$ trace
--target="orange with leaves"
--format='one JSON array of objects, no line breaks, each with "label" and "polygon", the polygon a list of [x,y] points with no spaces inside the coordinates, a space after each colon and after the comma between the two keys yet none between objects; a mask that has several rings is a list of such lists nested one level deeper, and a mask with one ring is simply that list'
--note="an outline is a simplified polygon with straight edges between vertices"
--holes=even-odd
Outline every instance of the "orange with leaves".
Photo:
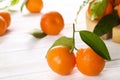
[{"label": "orange with leaves", "polygon": [[76,57],[76,61],[77,67],[79,71],[86,75],[93,76],[98,75],[103,69],[105,65],[105,60],[94,52],[91,48],[84,48],[82,49],[81,49],[77,52]]},{"label": "orange with leaves", "polygon": [[[104,16],[109,14],[112,13],[113,9],[113,8],[112,4],[110,0],[107,0],[107,5],[105,10],[103,14],[95,19],[95,20],[99,20]],[[89,5],[87,11],[88,18],[89,17],[91,17],[92,9],[91,11],[91,6],[94,2],[95,1],[97,0],[93,0]]]},{"label": "orange with leaves", "polygon": [[43,14],[41,19],[40,24],[42,31],[49,35],[56,35],[60,33],[64,27],[64,20],[61,14],[55,11],[53,11]]},{"label": "orange with leaves", "polygon": [[27,9],[32,13],[38,13],[42,10],[43,6],[43,1],[41,0],[27,0],[26,4],[25,4]]},{"label": "orange with leaves", "polygon": [[70,74],[70,73],[73,69],[75,65],[76,62],[74,53],[69,51],[71,50],[67,47],[65,46],[56,46],[52,48],[48,51],[46,58],[49,66],[54,72],[55,72],[59,74],[64,75]]}]

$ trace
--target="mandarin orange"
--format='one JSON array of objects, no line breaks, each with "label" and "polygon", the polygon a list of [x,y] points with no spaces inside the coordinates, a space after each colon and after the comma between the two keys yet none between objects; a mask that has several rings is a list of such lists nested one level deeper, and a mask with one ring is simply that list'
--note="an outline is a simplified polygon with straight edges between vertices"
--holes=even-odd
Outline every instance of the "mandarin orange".
[{"label": "mandarin orange", "polygon": [[52,48],[48,51],[46,58],[49,66],[54,72],[55,72],[61,75],[65,75],[70,74],[74,67],[76,63],[75,56],[73,52],[70,52],[70,49],[68,47],[64,46],[56,46]]},{"label": "mandarin orange", "polygon": [[49,35],[56,35],[60,33],[64,27],[64,20],[61,14],[55,11],[53,11],[43,14],[41,19],[40,24],[42,31]]},{"label": "mandarin orange", "polygon": [[7,29],[7,24],[4,18],[0,16],[0,35],[1,37],[4,33],[5,35],[5,33]]},{"label": "mandarin orange", "polygon": [[27,0],[26,5],[25,3],[27,10],[28,8],[29,12],[33,13],[37,13],[41,12],[41,11],[43,7],[43,1],[41,0]]},{"label": "mandarin orange", "polygon": [[0,11],[0,16],[2,16],[5,20],[7,24],[7,26],[8,28],[11,22],[11,14],[9,12],[3,11],[1,13]]},{"label": "mandarin orange", "polygon": [[96,75],[100,74],[100,73],[103,69],[105,65],[105,60],[94,52],[91,48],[83,48],[79,50],[76,55],[76,62],[78,70],[82,73],[86,75],[92,76],[96,76]]}]

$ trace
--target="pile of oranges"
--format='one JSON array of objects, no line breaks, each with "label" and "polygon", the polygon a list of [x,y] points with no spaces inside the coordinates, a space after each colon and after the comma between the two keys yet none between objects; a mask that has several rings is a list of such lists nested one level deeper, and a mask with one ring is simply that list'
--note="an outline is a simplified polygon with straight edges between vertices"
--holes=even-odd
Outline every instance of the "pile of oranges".
[{"label": "pile of oranges", "polygon": [[[41,28],[43,32],[48,35],[57,35],[58,34],[63,30],[64,26],[64,20],[62,16],[59,12],[55,11],[51,11],[43,14],[41,19],[40,22],[40,30]],[[25,4],[26,7],[30,13],[40,13],[42,11],[43,5],[43,1],[41,0],[27,0]]]},{"label": "pile of oranges", "polygon": [[[52,12],[45,13],[43,14],[41,19],[40,20],[40,30],[41,28],[43,32],[48,35],[56,35],[58,34],[63,30],[64,26],[64,20],[62,16],[59,12],[55,11],[50,11]],[[42,11],[43,7],[43,1],[41,0],[25,0],[24,4],[21,6],[25,5],[27,9],[30,13],[40,13]],[[0,29],[0,36],[6,33],[8,26],[10,25],[11,17],[10,13],[3,11],[1,12],[0,13],[0,26],[1,24]]]},{"label": "pile of oranges", "polygon": [[[47,61],[48,64],[51,69],[56,73],[62,75],[67,75],[71,73],[71,71],[75,68],[73,67],[77,67],[78,70],[82,73],[89,76],[95,76],[100,74],[104,68],[105,67],[105,63],[106,63],[104,58],[100,56],[90,47],[82,48],[78,50],[77,49],[76,56],[73,50],[71,53],[70,48],[66,47],[68,46],[62,45],[57,46],[59,45],[55,46],[48,50],[46,57]],[[107,6],[104,13],[95,19],[95,20],[99,20],[104,16],[113,12],[113,8],[114,8],[119,5],[117,4],[120,3],[120,0],[107,0]],[[91,11],[90,7],[91,5],[91,4],[96,0],[93,0],[90,4],[88,8],[88,13],[90,17]],[[118,6],[117,12],[119,12],[120,10]],[[118,14],[119,16],[119,13]]]},{"label": "pile of oranges", "polygon": [[[40,27],[45,34],[50,35],[57,35],[58,34],[63,30],[64,26],[64,20],[62,16],[59,12],[55,11],[51,11],[43,14],[41,19],[40,22]],[[26,7],[30,13],[37,13],[41,12],[41,11],[43,7],[43,1],[41,0],[27,0],[25,4]]]},{"label": "pile of oranges", "polygon": [[[66,75],[71,73],[75,66],[76,67],[77,67],[80,72],[87,75],[92,76],[94,76],[100,74],[100,73],[103,69],[105,65],[105,61],[104,58],[103,58],[95,53],[92,48],[88,47],[87,48],[83,48],[77,51],[76,56],[75,53],[72,51],[69,50],[71,49],[66,46],[61,45],[59,46],[55,46],[53,47],[48,51],[46,56],[47,62],[50,68],[55,72],[62,75]],[[58,34],[63,30],[64,26],[64,20],[62,16],[59,12],[55,11],[51,11],[51,12],[46,13],[42,15],[40,22],[40,27],[45,34],[50,35],[56,35]],[[41,0],[34,2],[36,0],[28,0],[26,3],[26,7],[29,11],[29,12],[33,13],[40,12],[43,6],[43,4],[42,0]],[[112,11],[113,10],[108,10],[104,13],[106,14]],[[34,4],[36,4],[35,7],[35,9],[33,9]],[[108,8],[112,7],[111,6],[110,4]],[[33,3],[33,4],[31,3],[32,1]],[[39,2],[39,7],[38,5]],[[32,4],[32,9],[31,7]],[[40,8],[37,8],[38,7]]]},{"label": "pile of oranges", "polygon": [[[105,65],[105,60],[92,50],[92,48],[88,47],[87,48],[83,48],[77,51],[76,56],[73,51],[69,51],[71,50],[66,46],[62,46],[62,45],[60,46],[56,46],[50,49],[47,53],[46,57],[48,64],[53,71],[59,74],[64,75],[70,74],[71,72],[74,68],[76,66],[80,72],[87,75],[94,76],[100,74],[100,73],[103,69]],[[64,20],[61,14],[55,11],[51,11],[51,12],[46,13],[42,15],[40,22],[40,26],[43,32],[48,35],[56,35],[60,33],[64,27]],[[5,33],[10,24],[11,18],[10,13],[6,12],[0,12],[0,35],[6,34]],[[27,9],[31,12],[29,13],[37,13],[41,12],[41,11],[43,7],[43,1],[41,0],[27,0],[25,4]],[[108,6],[105,13],[102,15],[105,15],[112,12],[112,5],[110,0],[108,0],[109,2]],[[115,4],[113,5],[118,5],[118,3],[119,2],[120,4],[120,1],[119,0],[113,0]],[[120,16],[120,6],[117,8],[119,9],[118,13]],[[92,10],[88,9],[89,14],[92,12],[90,11]],[[99,19],[98,17],[97,19]],[[101,16],[100,17],[101,19]]]}]

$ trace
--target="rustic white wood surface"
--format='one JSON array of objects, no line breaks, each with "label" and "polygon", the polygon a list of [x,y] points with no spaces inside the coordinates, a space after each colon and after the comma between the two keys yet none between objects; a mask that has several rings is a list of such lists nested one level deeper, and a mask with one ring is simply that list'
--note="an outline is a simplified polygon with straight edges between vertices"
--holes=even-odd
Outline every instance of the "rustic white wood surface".
[{"label": "rustic white wood surface", "polygon": [[[76,13],[77,10],[82,1],[83,0],[43,0],[44,2],[44,9],[43,7],[42,13],[44,13],[48,11],[54,11],[52,10],[58,11],[63,15],[65,22],[65,27],[64,29],[59,35],[55,36],[50,36],[50,35],[42,39],[37,39],[30,35],[29,33],[32,29],[36,28],[40,28],[40,22],[41,14],[29,14],[26,10],[25,12],[25,7],[23,12],[18,12],[14,14],[12,14],[12,21],[8,31],[5,35],[0,37],[0,80],[120,80],[120,44],[115,43],[110,40],[105,41],[106,44],[108,48],[113,61],[107,62],[104,69],[100,75],[96,76],[86,76],[82,74],[78,71],[76,67],[75,67],[73,71],[70,75],[64,76],[59,75],[55,73],[48,67],[45,57],[47,51],[54,41],[60,37],[61,36],[67,36],[71,37],[72,35],[72,24],[74,20]],[[87,9],[83,9],[81,12],[81,13],[78,20],[78,24],[76,27],[76,29],[81,30],[86,28],[85,21],[85,10]],[[76,34],[76,46],[79,48],[86,46],[80,39],[78,34]]]}]

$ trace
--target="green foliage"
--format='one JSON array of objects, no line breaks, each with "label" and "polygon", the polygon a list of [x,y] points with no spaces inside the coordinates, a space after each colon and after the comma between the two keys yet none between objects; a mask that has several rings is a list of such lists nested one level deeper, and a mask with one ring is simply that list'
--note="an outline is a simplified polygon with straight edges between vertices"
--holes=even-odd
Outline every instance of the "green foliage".
[{"label": "green foliage", "polygon": [[55,41],[53,45],[52,45],[50,49],[55,46],[62,46],[60,45],[64,46],[68,46],[66,47],[70,48],[70,51],[73,51],[74,47],[73,40],[73,38],[65,37],[67,36],[63,36],[61,37]]},{"label": "green foliage", "polygon": [[13,6],[19,3],[19,0],[12,0],[10,5]]},{"label": "green foliage", "polygon": [[113,27],[118,26],[116,25],[120,24],[120,19],[117,14],[118,13],[113,13],[105,16],[101,19],[100,20],[96,26],[95,27],[93,32],[97,35],[100,36],[104,35],[106,33],[111,31]]},{"label": "green foliage", "polygon": [[108,50],[105,44],[97,35],[92,32],[84,30],[79,32],[80,34],[81,39],[89,46],[99,55],[105,59],[107,60],[111,60]]},{"label": "green foliage", "polygon": [[90,8],[91,10],[91,20],[93,20],[97,18],[103,14],[106,8],[107,2],[107,0],[97,0],[95,1],[94,1]]},{"label": "green foliage", "polygon": [[34,30],[29,33],[31,34],[35,37],[40,39],[45,37],[46,36],[48,35],[46,34],[42,31],[38,29],[34,29]]}]

